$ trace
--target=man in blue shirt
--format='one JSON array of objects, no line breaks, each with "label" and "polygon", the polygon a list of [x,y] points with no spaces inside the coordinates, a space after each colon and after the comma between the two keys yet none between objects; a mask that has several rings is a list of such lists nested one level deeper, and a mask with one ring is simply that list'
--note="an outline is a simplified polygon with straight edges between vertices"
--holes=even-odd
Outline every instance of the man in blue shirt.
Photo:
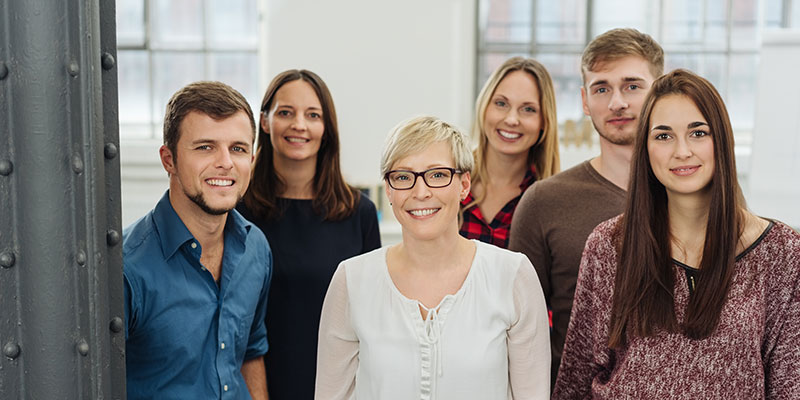
[{"label": "man in blue shirt", "polygon": [[267,351],[265,320],[266,302],[272,269],[271,251],[262,232],[243,218],[234,208],[248,187],[253,156],[255,124],[251,109],[242,95],[227,85],[217,82],[197,82],[180,89],[169,101],[164,122],[164,144],[160,149],[161,161],[169,176],[169,189],[151,212],[125,229],[123,250],[125,299],[127,391],[128,399],[267,399],[263,356]]}]

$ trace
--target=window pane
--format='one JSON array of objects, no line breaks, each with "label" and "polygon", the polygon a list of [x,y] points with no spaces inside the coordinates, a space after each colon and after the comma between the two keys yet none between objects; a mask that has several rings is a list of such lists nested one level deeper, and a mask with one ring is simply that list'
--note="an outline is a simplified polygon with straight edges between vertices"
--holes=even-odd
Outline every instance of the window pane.
[{"label": "window pane", "polygon": [[205,79],[204,54],[199,52],[152,52],[153,62],[153,118],[158,131],[161,126],[167,102],[174,92],[189,83]]},{"label": "window pane", "polygon": [[208,0],[208,15],[213,17],[208,19],[208,38],[210,47],[229,49],[235,48],[246,49],[255,49],[257,45],[257,35],[258,13],[256,0]]},{"label": "window pane", "polygon": [[731,49],[741,49],[756,50],[758,44],[756,41],[756,17],[758,14],[758,0],[738,0],[732,2],[732,14]]},{"label": "window pane", "polygon": [[531,19],[532,9],[530,0],[489,0],[485,37],[484,35],[485,42],[529,42],[531,37]]},{"label": "window pane", "polygon": [[[593,37],[613,28],[624,27],[635,28],[643,32],[647,32],[650,28],[648,23],[650,15],[650,10],[651,2],[622,0],[596,0],[593,4],[594,20],[592,24]],[[658,35],[652,35],[657,39]]]},{"label": "window pane", "polygon": [[249,52],[247,53],[213,53],[209,55],[210,61],[209,79],[222,81],[231,86],[243,94],[250,104],[252,109],[256,114],[260,108],[260,104],[262,93],[259,92],[257,72],[257,68],[258,62],[256,53]]},{"label": "window pane", "polygon": [[203,48],[203,0],[152,0],[149,14],[150,16],[152,35],[152,48]]},{"label": "window pane", "polygon": [[567,120],[580,120],[583,115],[580,89],[582,82],[580,71],[580,55],[576,54],[562,54],[554,53],[552,54],[540,54],[534,57],[546,67],[552,78],[556,97],[558,122],[562,123]]},{"label": "window pane", "polygon": [[116,4],[117,24],[117,39],[119,47],[132,46],[144,46],[145,40],[144,25],[145,27],[144,16],[144,0],[117,0]]},{"label": "window pane", "polygon": [[130,51],[120,50],[117,55],[118,59],[119,112],[120,136],[124,139],[152,137],[150,98],[150,81],[148,61],[148,51]]},{"label": "window pane", "polygon": [[692,45],[696,46],[702,44],[703,40],[703,18],[702,2],[691,0],[677,0],[664,3],[662,18],[663,22],[663,37],[660,43],[665,46],[669,44],[679,44],[683,46]]},{"label": "window pane", "polygon": [[791,8],[791,18],[790,16],[791,24],[790,28],[800,28],[800,0],[792,0],[790,8]]},{"label": "window pane", "polygon": [[783,13],[784,15],[783,4],[783,0],[766,0],[765,5],[765,11],[764,26],[767,28],[778,28],[782,27]]},{"label": "window pane", "polygon": [[727,18],[728,8],[726,0],[708,0],[706,8],[706,13],[705,42],[707,48],[720,49],[727,49]]},{"label": "window pane", "polygon": [[581,44],[585,43],[586,29],[586,0],[566,0],[562,1],[537,1],[537,21],[536,40],[540,43],[558,43]]},{"label": "window pane", "polygon": [[492,72],[508,59],[515,56],[529,57],[529,54],[519,53],[487,53],[482,55],[478,68],[478,80],[476,88],[480,91],[482,89]]},{"label": "window pane", "polygon": [[752,130],[754,123],[755,104],[756,92],[756,80],[758,56],[749,54],[747,55],[732,55],[730,58],[730,76],[726,99],[726,103],[732,124],[735,129]]}]

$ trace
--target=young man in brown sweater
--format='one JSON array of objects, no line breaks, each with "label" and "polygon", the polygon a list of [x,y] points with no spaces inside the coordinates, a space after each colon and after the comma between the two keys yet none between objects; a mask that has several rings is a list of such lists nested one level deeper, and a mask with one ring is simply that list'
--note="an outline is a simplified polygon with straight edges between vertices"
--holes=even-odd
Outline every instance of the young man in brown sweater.
[{"label": "young man in brown sweater", "polygon": [[581,65],[583,84],[581,91],[584,114],[590,117],[599,137],[600,155],[552,177],[538,182],[526,191],[518,204],[511,228],[509,249],[526,253],[536,270],[548,305],[552,312],[551,350],[552,356],[552,383],[556,379],[569,320],[581,256],[587,237],[598,224],[623,212],[635,132],[642,104],[652,82],[663,73],[663,49],[650,36],[633,29],[613,29],[598,36],[588,44],[582,56]]}]

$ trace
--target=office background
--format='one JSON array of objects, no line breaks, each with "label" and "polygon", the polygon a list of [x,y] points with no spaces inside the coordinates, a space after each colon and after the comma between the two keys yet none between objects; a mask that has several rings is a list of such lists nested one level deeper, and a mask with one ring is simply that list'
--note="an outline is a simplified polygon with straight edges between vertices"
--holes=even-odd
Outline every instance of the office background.
[{"label": "office background", "polygon": [[556,89],[563,170],[599,153],[596,136],[581,110],[579,57],[587,41],[612,27],[633,27],[652,35],[666,50],[666,69],[688,68],[708,78],[724,96],[735,129],[738,173],[750,208],[758,214],[777,218],[800,228],[800,81],[800,0],[661,0],[639,1],[609,0],[407,0],[399,2],[360,0],[316,1],[306,0],[117,0],[120,132],[122,173],[122,217],[125,226],[148,211],[167,187],[167,177],[158,160],[164,106],[170,95],[188,82],[203,79],[223,80],[243,93],[257,112],[265,88],[274,74],[289,68],[305,68],[315,71],[330,85],[340,122],[343,172],[350,183],[367,188],[382,211],[382,230],[388,242],[395,240],[399,231],[384,203],[379,174],[379,155],[387,132],[399,121],[418,114],[433,114],[468,130],[477,92],[490,72],[511,55],[534,56],[550,70]]}]

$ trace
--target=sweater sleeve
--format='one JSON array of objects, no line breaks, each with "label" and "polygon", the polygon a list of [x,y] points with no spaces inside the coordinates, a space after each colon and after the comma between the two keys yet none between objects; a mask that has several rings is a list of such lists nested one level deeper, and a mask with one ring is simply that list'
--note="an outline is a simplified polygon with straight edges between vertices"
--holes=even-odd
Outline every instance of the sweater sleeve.
[{"label": "sweater sleeve", "polygon": [[768,347],[765,359],[765,382],[767,399],[800,399],[800,271],[800,235],[795,234],[790,237],[790,242],[782,247],[788,251],[784,260],[779,267],[784,270],[776,273],[787,277],[777,292],[770,296],[774,305],[774,315],[768,316],[767,321],[767,338],[765,342]]},{"label": "sweater sleeve", "polygon": [[539,216],[539,212],[536,208],[538,183],[534,183],[523,195],[515,211],[511,226],[509,249],[515,251],[521,252],[526,255],[532,264],[538,276],[538,280],[543,290],[545,298],[549,299],[551,295],[550,274],[550,269],[552,262]]},{"label": "sweater sleeve", "polygon": [[[564,349],[552,399],[575,399],[590,398],[592,381],[605,367],[598,363],[597,359],[608,359],[607,334],[607,311],[610,306],[611,292],[614,280],[602,271],[615,270],[615,258],[609,239],[602,234],[602,224],[589,237],[582,256],[572,310]],[[605,354],[596,354],[600,350]]]},{"label": "sweater sleeve", "polygon": [[546,307],[543,295],[535,273],[529,260],[524,257],[520,257],[521,262],[516,275],[513,286],[513,297],[516,320],[509,329],[507,335],[509,366],[509,377],[513,399],[549,399],[550,383],[550,356],[549,327]]},{"label": "sweater sleeve", "polygon": [[343,262],[337,269],[333,277],[324,301],[319,330],[319,337],[315,391],[315,399],[350,399],[354,397],[355,377],[358,366],[359,340],[351,324],[349,298],[347,288],[345,268]]}]

